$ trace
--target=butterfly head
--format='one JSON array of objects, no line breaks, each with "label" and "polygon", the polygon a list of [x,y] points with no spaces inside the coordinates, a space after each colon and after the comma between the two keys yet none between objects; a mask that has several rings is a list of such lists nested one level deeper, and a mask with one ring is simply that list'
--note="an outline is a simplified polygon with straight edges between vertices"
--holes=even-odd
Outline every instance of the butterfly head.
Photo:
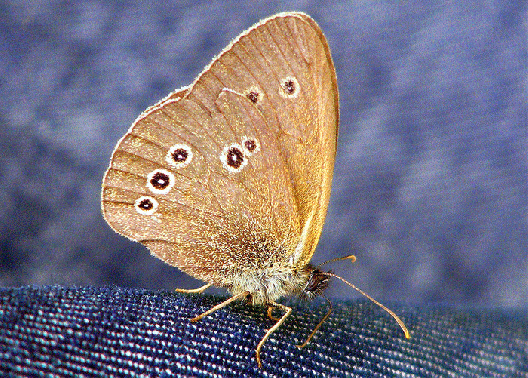
[{"label": "butterfly head", "polygon": [[311,300],[322,294],[327,289],[329,282],[330,277],[327,272],[322,272],[319,268],[310,266],[309,264],[309,268],[311,268],[310,274],[307,281],[305,286],[300,294],[301,299]]}]

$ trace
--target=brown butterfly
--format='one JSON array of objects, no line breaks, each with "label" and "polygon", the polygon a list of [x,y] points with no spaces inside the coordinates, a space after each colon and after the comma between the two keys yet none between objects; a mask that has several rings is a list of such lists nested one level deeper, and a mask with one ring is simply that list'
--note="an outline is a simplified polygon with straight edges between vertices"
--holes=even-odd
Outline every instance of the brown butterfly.
[{"label": "brown butterfly", "polygon": [[[320,236],[328,206],[336,148],[338,124],[338,92],[335,71],[327,42],[319,26],[304,13],[281,13],[260,22],[241,34],[208,65],[191,86],[177,90],[141,114],[115,148],[103,182],[102,209],[105,219],[115,231],[146,246],[160,259],[207,283],[202,288],[182,292],[202,292],[211,285],[226,288],[232,297],[193,319],[198,320],[235,300],[245,298],[249,303],[268,305],[268,316],[277,321],[256,347],[257,362],[261,367],[260,350],[265,341],[285,321],[292,309],[277,302],[282,296],[296,294],[312,298],[324,292],[331,274],[309,264]],[[272,317],[272,308],[280,308],[285,312],[279,319]]]}]

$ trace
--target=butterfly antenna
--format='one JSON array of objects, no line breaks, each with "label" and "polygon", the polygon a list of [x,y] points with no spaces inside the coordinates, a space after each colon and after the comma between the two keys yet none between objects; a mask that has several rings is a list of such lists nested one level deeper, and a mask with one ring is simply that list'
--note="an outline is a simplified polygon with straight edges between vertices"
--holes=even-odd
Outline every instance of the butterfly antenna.
[{"label": "butterfly antenna", "polygon": [[316,268],[318,268],[328,263],[350,259],[352,263],[356,261],[356,259],[355,255],[351,255],[353,254],[347,256],[335,258],[328,260],[318,265]]},{"label": "butterfly antenna", "polygon": [[[337,278],[354,289],[374,303],[380,307],[392,316],[396,321],[404,333],[405,334],[405,338],[410,339],[410,334],[407,328],[403,322],[395,313],[363,291],[351,283],[341,277],[330,272],[327,272],[323,274]],[[340,258],[343,259],[345,258]]]}]

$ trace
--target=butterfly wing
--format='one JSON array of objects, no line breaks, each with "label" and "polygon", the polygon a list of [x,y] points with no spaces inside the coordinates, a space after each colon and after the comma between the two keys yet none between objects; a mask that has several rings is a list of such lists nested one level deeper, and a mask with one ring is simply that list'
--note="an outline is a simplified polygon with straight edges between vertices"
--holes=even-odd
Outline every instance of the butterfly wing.
[{"label": "butterfly wing", "polygon": [[[262,21],[239,36],[198,77],[188,98],[211,108],[218,93],[224,88],[230,88],[251,98],[256,100],[255,105],[260,110],[279,139],[279,146],[287,168],[290,182],[293,187],[294,199],[301,228],[299,232],[300,237],[292,256],[288,256],[297,265],[301,266],[309,262],[316,248],[323,226],[329,199],[336,150],[339,110],[337,80],[327,41],[318,25],[307,15],[300,13],[283,13]],[[283,91],[284,82],[292,79],[296,87],[291,95]]]},{"label": "butterfly wing", "polygon": [[146,245],[156,256],[198,278],[222,286],[229,285],[230,273],[245,260],[247,269],[259,268],[289,258],[296,264],[310,259],[320,234],[327,206],[334,158],[337,127],[337,91],[334,71],[326,42],[320,30],[310,18],[301,14],[283,14],[264,21],[241,35],[205,69],[192,86],[173,93],[143,113],[117,145],[103,182],[102,207],[105,219],[117,232]]}]

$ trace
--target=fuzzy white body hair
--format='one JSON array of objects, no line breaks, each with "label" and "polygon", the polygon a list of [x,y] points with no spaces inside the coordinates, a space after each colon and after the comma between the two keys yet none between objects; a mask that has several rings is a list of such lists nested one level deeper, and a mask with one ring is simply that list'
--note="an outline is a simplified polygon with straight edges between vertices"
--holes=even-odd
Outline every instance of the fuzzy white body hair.
[{"label": "fuzzy white body hair", "polygon": [[286,295],[299,294],[304,290],[310,277],[312,269],[308,266],[303,268],[283,267],[278,269],[273,267],[256,270],[239,271],[234,273],[230,279],[230,283],[224,286],[234,295],[248,291],[250,293],[248,300],[253,304],[266,304],[273,302]]}]

